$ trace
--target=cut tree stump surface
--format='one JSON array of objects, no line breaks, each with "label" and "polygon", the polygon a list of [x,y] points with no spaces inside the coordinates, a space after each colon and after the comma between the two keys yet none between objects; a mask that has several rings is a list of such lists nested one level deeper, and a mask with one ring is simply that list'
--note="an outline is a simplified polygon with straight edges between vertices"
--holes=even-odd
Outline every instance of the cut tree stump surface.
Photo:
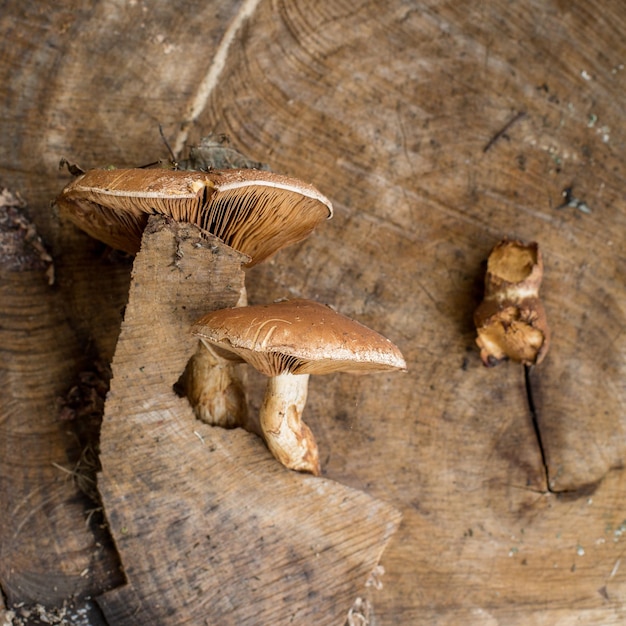
[{"label": "cut tree stump surface", "polygon": [[196,319],[213,309],[236,306],[245,280],[241,265],[249,259],[214,238],[205,243],[195,225],[178,225],[155,216],[149,221],[134,265],[129,300],[113,362],[113,376],[101,431],[99,491],[124,568],[128,588],[116,589],[100,601],[111,624],[197,624],[206,621],[217,624],[337,623],[362,591],[401,515],[388,505],[338,483],[290,472],[276,463],[255,435],[208,426],[197,421],[187,400],[177,396],[173,388],[195,350],[196,340],[188,330]]},{"label": "cut tree stump surface", "polygon": [[2,192],[0,200],[0,503],[0,578],[2,591],[11,604],[36,601],[51,606],[60,605],[65,598],[95,594],[122,582],[118,561],[107,533],[97,522],[99,515],[86,516],[87,511],[97,506],[75,487],[72,477],[81,454],[81,445],[69,420],[59,420],[61,409],[59,401],[67,393],[68,381],[76,378],[84,359],[78,359],[76,340],[60,300],[61,294],[49,284],[54,266],[37,237],[34,225],[23,216],[23,205],[13,196]]},{"label": "cut tree stump surface", "polygon": [[[490,0],[471,7],[452,2],[386,3],[246,1],[237,3],[119,4],[104,2],[90,6],[67,2],[52,9],[11,1],[3,8],[0,71],[3,83],[0,184],[20,192],[56,266],[55,298],[42,327],[66,323],[72,341],[64,343],[49,397],[70,388],[86,354],[111,362],[129,288],[130,264],[60,220],[49,204],[69,178],[56,167],[61,156],[84,167],[141,165],[168,156],[157,133],[159,122],[177,151],[210,131],[229,134],[233,146],[274,170],[311,181],[334,202],[335,216],[308,239],[246,273],[250,303],[305,296],[326,302],[391,338],[403,351],[409,370],[406,376],[356,377],[342,375],[312,378],[305,418],[318,439],[324,477],[400,509],[404,520],[383,555],[383,589],[369,591],[376,624],[563,624],[571,622],[621,624],[625,619],[626,568],[622,563],[625,537],[626,312],[625,103],[626,16],[621,0],[586,2]],[[484,262],[493,245],[505,236],[539,243],[546,264],[541,293],[553,334],[550,354],[528,375],[545,464],[533,425],[523,369],[511,362],[485,370],[475,348],[472,315],[481,298]],[[52,430],[29,437],[35,476],[49,471],[49,459],[41,450],[63,451],[65,435]],[[263,379],[250,375],[251,410],[260,405]],[[3,339],[3,371],[14,371],[11,350],[14,332]],[[2,419],[3,463],[17,428]],[[21,553],[2,531],[2,556]],[[4,385],[3,409],[22,397]],[[39,561],[35,581],[59,565]],[[230,433],[244,449],[255,441],[250,435]],[[3,491],[17,479],[2,464]],[[15,516],[14,495],[1,494]],[[29,293],[38,301],[45,290],[41,285]],[[10,586],[3,563],[1,588]],[[61,348],[50,339],[50,353]]]}]

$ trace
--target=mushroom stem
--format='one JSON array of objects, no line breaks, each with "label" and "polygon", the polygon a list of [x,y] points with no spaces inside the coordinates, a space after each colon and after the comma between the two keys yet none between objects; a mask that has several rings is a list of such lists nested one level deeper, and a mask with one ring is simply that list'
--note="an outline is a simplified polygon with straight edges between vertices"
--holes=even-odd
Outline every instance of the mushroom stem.
[{"label": "mushroom stem", "polygon": [[260,413],[260,426],[269,449],[278,461],[288,468],[320,476],[319,452],[313,434],[301,418],[306,401],[309,375],[305,374],[298,375],[285,373],[269,378]]},{"label": "mushroom stem", "polygon": [[227,428],[234,428],[247,425],[248,421],[248,414],[244,386],[238,371],[238,363],[219,356],[210,345],[199,342],[197,349],[188,363],[183,377],[185,394],[199,419],[211,425]]},{"label": "mushroom stem", "polygon": [[[250,432],[260,434],[254,421],[250,421],[247,407],[243,377],[237,362],[223,358],[215,352],[209,343],[200,340],[196,351],[188,363],[181,379],[182,386],[197,418],[211,425],[226,428],[242,427]],[[235,306],[242,307],[247,306],[247,293],[245,285],[241,288],[239,299]]]}]

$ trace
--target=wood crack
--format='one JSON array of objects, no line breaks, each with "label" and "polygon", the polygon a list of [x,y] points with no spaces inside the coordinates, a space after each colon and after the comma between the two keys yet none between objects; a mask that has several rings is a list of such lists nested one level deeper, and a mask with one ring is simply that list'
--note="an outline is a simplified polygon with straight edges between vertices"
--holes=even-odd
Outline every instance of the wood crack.
[{"label": "wood crack", "polygon": [[596,480],[572,489],[553,489],[551,485],[550,472],[548,461],[540,426],[538,412],[534,400],[532,388],[531,375],[532,366],[524,366],[525,389],[533,428],[539,449],[545,478],[546,490],[544,493],[554,494],[563,497],[577,498],[592,494],[603,479]]},{"label": "wood crack", "polygon": [[507,132],[516,122],[525,117],[526,113],[525,111],[519,111],[516,115],[511,118],[500,130],[495,133],[484,147],[482,152],[485,153],[501,138],[505,137]]},{"label": "wood crack", "polygon": [[532,366],[524,365],[524,373],[525,387],[529,410],[531,417],[531,421],[541,456],[541,460],[546,484],[547,493],[554,493],[551,487],[550,480],[548,462],[547,464],[546,454],[542,439],[541,432],[538,421],[538,415],[534,401],[530,376],[530,371]]},{"label": "wood crack", "polygon": [[244,0],[243,4],[235,17],[228,26],[220,43],[216,50],[207,73],[196,90],[196,94],[174,143],[174,153],[179,157],[189,135],[189,129],[204,110],[209,99],[225,67],[230,47],[245,22],[253,15],[260,0]]}]

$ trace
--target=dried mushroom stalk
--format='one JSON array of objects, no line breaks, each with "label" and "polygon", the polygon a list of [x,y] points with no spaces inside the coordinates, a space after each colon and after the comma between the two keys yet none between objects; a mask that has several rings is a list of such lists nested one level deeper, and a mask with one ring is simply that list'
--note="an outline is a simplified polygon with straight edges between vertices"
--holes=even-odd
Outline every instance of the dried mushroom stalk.
[{"label": "dried mushroom stalk", "polygon": [[484,299],[473,315],[478,335],[476,341],[480,349],[480,356],[485,366],[496,366],[500,361],[508,359],[528,365],[538,364],[544,359],[548,350],[550,337],[545,311],[539,297],[539,290],[543,275],[543,265],[542,256],[537,243],[526,243],[505,239],[495,246],[488,258]]}]

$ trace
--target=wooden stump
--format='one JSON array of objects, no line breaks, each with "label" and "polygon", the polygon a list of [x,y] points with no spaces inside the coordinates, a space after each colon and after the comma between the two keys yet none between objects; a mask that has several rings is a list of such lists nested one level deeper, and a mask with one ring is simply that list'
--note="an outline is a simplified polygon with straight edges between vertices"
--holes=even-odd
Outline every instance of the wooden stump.
[{"label": "wooden stump", "polygon": [[101,433],[102,472],[98,483],[107,517],[124,567],[128,585],[108,593],[100,601],[110,624],[158,623],[281,624],[293,621],[339,624],[362,589],[399,521],[399,514],[388,505],[333,482],[288,471],[269,455],[260,438],[238,430],[225,430],[198,422],[187,400],[176,396],[173,388],[195,350],[196,341],[190,334],[191,323],[207,311],[236,305],[243,287],[242,265],[248,258],[212,238],[204,242],[195,226],[175,224],[154,216],[150,221],[134,265],[129,300],[113,364],[113,377]]},{"label": "wooden stump", "polygon": [[39,602],[50,605],[61,605],[65,599],[94,594],[121,582],[116,554],[95,503],[79,491],[72,477],[80,461],[81,445],[78,435],[80,423],[61,419],[61,399],[67,391],[68,382],[76,376],[79,363],[75,360],[76,338],[64,314],[58,292],[52,285],[54,266],[33,225],[24,215],[25,206],[4,189],[0,197],[0,385],[0,493],[2,497],[0,511],[0,577],[3,593],[10,604]]},{"label": "wooden stump", "polygon": [[[384,555],[384,588],[370,591],[377,623],[494,624],[624,623],[626,570],[623,565],[624,506],[626,327],[623,252],[626,229],[623,93],[626,19],[621,0],[584,1],[491,0],[470,6],[436,0],[421,4],[323,1],[155,4],[103,2],[88,8],[70,0],[52,11],[13,1],[5,6],[0,75],[3,84],[0,180],[27,197],[33,220],[54,257],[61,306],[49,306],[45,318],[66,320],[80,340],[64,354],[72,364],[80,361],[88,344],[106,361],[112,356],[128,286],[128,264],[111,258],[86,237],[56,219],[48,204],[68,179],[56,170],[61,155],[84,165],[138,165],[166,155],[156,130],[159,121],[177,150],[210,131],[228,133],[234,146],[276,171],[305,178],[333,200],[336,216],[307,240],[247,273],[252,304],[292,295],[318,299],[384,333],[405,352],[409,375],[370,380],[341,376],[311,382],[306,421],[318,436],[324,476],[399,507],[404,521]],[[546,466],[535,435],[523,371],[510,362],[486,371],[479,361],[471,317],[481,298],[483,264],[492,246],[505,236],[539,242],[545,258],[542,295],[553,334],[551,353],[529,376]],[[260,403],[263,380],[250,376],[252,412]],[[171,589],[167,606],[175,606],[177,590]]]}]

